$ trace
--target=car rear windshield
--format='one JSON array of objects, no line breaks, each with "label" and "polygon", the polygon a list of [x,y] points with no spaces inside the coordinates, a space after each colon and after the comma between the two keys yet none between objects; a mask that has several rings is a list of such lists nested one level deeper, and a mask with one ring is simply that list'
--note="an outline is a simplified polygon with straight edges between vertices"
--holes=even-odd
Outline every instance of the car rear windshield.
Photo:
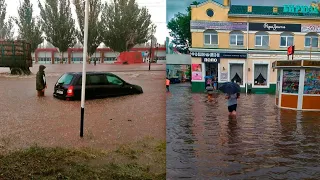
[{"label": "car rear windshield", "polygon": [[59,84],[68,85],[70,84],[74,76],[71,74],[64,74],[58,81]]}]

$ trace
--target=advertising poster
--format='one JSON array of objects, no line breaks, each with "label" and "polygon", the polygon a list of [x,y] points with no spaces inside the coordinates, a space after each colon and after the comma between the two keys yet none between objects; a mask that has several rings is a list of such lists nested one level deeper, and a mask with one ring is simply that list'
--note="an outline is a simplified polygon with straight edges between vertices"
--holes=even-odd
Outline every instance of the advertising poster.
[{"label": "advertising poster", "polygon": [[220,75],[220,80],[223,81],[228,81],[228,73],[226,72],[221,72]]},{"label": "advertising poster", "polygon": [[304,93],[305,94],[320,94],[320,70],[308,69],[307,69],[305,73]]},{"label": "advertising poster", "polygon": [[192,80],[202,80],[202,68],[201,64],[192,64]]}]

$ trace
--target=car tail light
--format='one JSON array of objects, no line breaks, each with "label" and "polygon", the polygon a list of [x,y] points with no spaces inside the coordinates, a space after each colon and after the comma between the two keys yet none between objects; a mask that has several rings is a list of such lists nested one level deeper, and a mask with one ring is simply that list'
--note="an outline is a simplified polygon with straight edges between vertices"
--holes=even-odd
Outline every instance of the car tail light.
[{"label": "car tail light", "polygon": [[69,86],[67,92],[67,96],[74,96],[74,86]]}]

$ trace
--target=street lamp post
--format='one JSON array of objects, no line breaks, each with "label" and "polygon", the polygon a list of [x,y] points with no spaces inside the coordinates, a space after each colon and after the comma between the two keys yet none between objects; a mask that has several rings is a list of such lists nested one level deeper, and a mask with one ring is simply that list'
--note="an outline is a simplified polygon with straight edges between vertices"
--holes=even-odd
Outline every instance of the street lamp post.
[{"label": "street lamp post", "polygon": [[245,62],[245,70],[246,74],[245,72],[246,77],[245,90],[247,96],[248,90],[248,64],[249,48],[249,14],[247,17],[247,25],[246,29],[247,31],[246,42],[247,40],[246,44],[247,58]]},{"label": "street lamp post", "polygon": [[153,36],[152,38],[151,36],[151,44],[150,42],[151,46],[150,44],[149,58],[149,69],[148,69],[150,72],[151,66],[152,52]]},{"label": "street lamp post", "polygon": [[152,55],[153,41],[155,31],[155,27],[156,26],[152,25],[151,30],[151,42],[149,56],[149,72],[151,69],[151,63]]},{"label": "street lamp post", "polygon": [[88,24],[89,6],[89,0],[86,0],[85,3],[85,16],[84,33],[84,37],[83,54],[83,64],[82,77],[82,81],[81,98],[81,113],[80,130],[80,137],[83,137],[84,121],[84,117],[85,99],[85,94],[86,76],[86,64],[87,50],[88,32]]}]

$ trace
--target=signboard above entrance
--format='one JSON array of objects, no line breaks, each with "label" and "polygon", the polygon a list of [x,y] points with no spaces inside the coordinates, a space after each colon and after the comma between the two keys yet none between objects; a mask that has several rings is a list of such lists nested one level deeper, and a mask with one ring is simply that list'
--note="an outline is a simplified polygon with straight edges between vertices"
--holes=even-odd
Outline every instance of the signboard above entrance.
[{"label": "signboard above entrance", "polygon": [[283,12],[288,13],[295,13],[312,14],[318,14],[319,12],[318,8],[316,7],[311,6],[297,5],[284,5],[283,8]]},{"label": "signboard above entrance", "polygon": [[287,67],[301,67],[302,63],[302,60],[279,60],[281,61],[276,61],[272,63],[272,68]]},{"label": "signboard above entrance", "polygon": [[304,60],[303,62],[303,66],[314,67],[320,67],[320,61],[314,61],[308,60]]},{"label": "signboard above entrance", "polygon": [[301,24],[287,24],[269,23],[249,23],[249,30],[254,31],[285,31],[296,32],[300,32],[301,30]]},{"label": "signboard above entrance", "polygon": [[220,58],[211,58],[203,57],[201,58],[203,63],[220,63]]},{"label": "signboard above entrance", "polygon": [[301,25],[301,32],[306,33],[310,32],[314,32],[319,33],[320,31],[320,25],[312,24],[305,24]]},{"label": "signboard above entrance", "polygon": [[210,52],[192,52],[190,53],[191,57],[198,57],[215,58],[224,58],[241,59],[245,59],[247,58],[247,54],[245,53],[218,53],[214,52],[216,53]]},{"label": "signboard above entrance", "polygon": [[247,23],[245,22],[224,22],[206,21],[197,21],[191,20],[190,23],[190,29],[203,29],[207,30],[211,29],[216,30],[241,30],[243,31],[247,29]]}]

